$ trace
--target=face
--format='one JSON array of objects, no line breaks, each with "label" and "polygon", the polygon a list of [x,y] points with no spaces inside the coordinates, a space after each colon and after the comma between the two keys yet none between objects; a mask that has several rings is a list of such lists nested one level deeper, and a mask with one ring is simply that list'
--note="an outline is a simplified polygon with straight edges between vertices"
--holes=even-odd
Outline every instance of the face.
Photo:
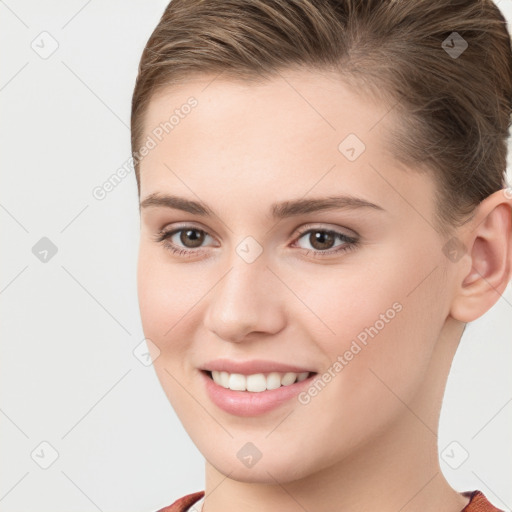
[{"label": "face", "polygon": [[[270,482],[269,473],[282,482],[300,479],[353,456],[398,424],[408,402],[422,393],[432,355],[449,311],[449,270],[434,223],[434,184],[430,175],[402,167],[388,152],[384,140],[392,124],[399,122],[387,106],[348,88],[334,75],[291,70],[278,79],[259,84],[224,81],[208,76],[164,91],[152,99],[146,116],[144,141],[154,140],[141,163],[141,233],[138,266],[138,291],[142,323],[160,383],[190,437],[208,461],[220,471],[239,481]],[[269,367],[224,367],[244,375],[263,373],[264,377],[281,365],[307,372],[306,380],[269,391],[226,390],[203,372],[217,359],[234,363],[265,360]],[[175,112],[172,129],[161,129]],[[246,465],[247,454],[259,461]],[[234,387],[239,379],[226,376]]]}]

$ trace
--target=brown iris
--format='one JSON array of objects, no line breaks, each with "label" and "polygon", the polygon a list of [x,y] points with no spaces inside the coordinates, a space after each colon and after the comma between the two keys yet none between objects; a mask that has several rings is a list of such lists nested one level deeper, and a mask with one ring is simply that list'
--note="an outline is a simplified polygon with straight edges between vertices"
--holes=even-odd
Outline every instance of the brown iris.
[{"label": "brown iris", "polygon": [[[187,247],[198,247],[203,243],[205,235],[203,231],[196,229],[187,229],[185,230],[181,230],[180,241]],[[192,243],[191,245],[187,245],[190,240]]]}]

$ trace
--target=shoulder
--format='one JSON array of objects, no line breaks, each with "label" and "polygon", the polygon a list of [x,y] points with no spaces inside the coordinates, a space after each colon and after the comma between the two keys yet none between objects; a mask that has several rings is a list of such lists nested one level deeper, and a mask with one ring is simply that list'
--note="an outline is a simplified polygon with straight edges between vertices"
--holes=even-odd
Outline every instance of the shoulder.
[{"label": "shoulder", "polygon": [[204,495],[206,491],[200,491],[193,493],[189,494],[182,497],[177,500],[170,505],[160,509],[155,512],[186,512],[188,508],[201,499]]},{"label": "shoulder", "polygon": [[470,491],[462,494],[470,497],[470,501],[464,508],[461,512],[503,512],[503,510],[497,508],[489,502],[483,493],[478,490]]},{"label": "shoulder", "polygon": [[[478,490],[462,493],[466,495],[471,499],[464,509],[460,512],[503,512],[502,510],[497,508],[489,502],[483,493]],[[181,497],[170,505],[160,509],[155,512],[186,512],[188,508],[201,499],[205,493],[204,491],[199,491]]]}]

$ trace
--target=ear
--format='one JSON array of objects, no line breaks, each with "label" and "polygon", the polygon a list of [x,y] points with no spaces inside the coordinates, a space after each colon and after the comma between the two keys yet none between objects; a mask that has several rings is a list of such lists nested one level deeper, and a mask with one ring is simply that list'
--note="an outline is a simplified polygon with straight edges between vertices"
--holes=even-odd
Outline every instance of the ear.
[{"label": "ear", "polygon": [[490,309],[498,300],[506,288],[511,278],[512,260],[512,189],[508,188],[495,192],[480,203],[472,219],[460,232],[455,240],[457,245],[465,247],[466,253],[457,263],[459,270],[457,277],[455,293],[450,312],[451,316],[458,320],[466,323],[477,319]]}]

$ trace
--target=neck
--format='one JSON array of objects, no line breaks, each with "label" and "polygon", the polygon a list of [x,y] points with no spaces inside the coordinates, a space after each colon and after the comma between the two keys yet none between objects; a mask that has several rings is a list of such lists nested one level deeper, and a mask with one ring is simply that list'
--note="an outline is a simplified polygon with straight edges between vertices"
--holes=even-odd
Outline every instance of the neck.
[{"label": "neck", "polygon": [[426,380],[413,400],[404,405],[402,413],[381,436],[373,439],[339,462],[304,478],[283,484],[273,479],[268,483],[240,482],[225,476],[207,461],[205,471],[205,495],[204,512],[237,512],[243,511],[296,512],[300,510],[314,510],[318,512],[338,511],[363,512],[375,511],[384,512],[460,512],[470,500],[452,489],[444,477],[439,464],[437,437],[440,409],[449,370],[464,326],[448,319],[434,350]]}]

